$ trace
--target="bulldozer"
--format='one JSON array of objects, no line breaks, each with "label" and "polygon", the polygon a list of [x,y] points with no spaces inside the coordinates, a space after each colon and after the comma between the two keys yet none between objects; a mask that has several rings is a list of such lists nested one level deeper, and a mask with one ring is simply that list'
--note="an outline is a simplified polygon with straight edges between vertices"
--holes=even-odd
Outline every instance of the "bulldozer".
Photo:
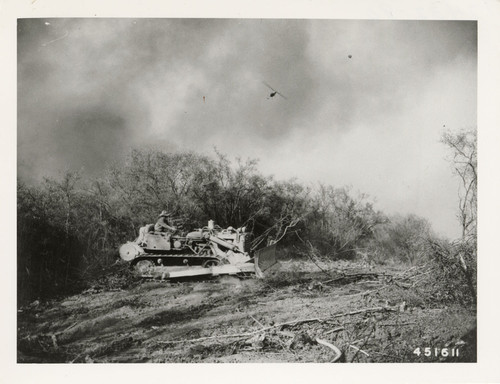
[{"label": "bulldozer", "polygon": [[264,272],[276,264],[276,248],[275,244],[253,251],[251,247],[252,233],[246,231],[245,227],[238,228],[228,227],[224,229],[215,224],[213,220],[209,220],[208,225],[190,232],[185,236],[167,232],[155,232],[153,223],[140,228],[139,235],[134,241],[130,241],[120,247],[119,252],[121,259],[130,263],[131,267],[140,275],[144,277],[152,277],[160,275],[164,278],[175,278],[193,276],[210,275],[214,276],[227,274],[232,275],[254,275],[259,278],[264,276]]}]

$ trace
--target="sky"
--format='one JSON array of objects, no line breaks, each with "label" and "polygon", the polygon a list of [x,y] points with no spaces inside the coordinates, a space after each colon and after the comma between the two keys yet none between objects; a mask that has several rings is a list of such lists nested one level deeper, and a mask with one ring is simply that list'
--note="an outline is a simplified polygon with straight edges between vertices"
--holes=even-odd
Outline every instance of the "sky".
[{"label": "sky", "polygon": [[[56,177],[67,170],[78,169],[95,176],[109,164],[124,157],[132,148],[151,147],[169,151],[191,150],[211,156],[214,147],[231,158],[258,158],[261,173],[280,179],[294,178],[308,185],[323,183],[338,187],[347,185],[372,197],[377,208],[388,214],[413,213],[428,219],[437,233],[454,238],[461,234],[457,219],[459,181],[453,176],[446,147],[438,141],[445,130],[477,129],[477,22],[467,21],[323,20],[319,19],[95,19],[36,18],[17,20],[17,170],[19,178],[30,181],[40,180],[44,176]],[[281,93],[273,97],[268,85]]]}]

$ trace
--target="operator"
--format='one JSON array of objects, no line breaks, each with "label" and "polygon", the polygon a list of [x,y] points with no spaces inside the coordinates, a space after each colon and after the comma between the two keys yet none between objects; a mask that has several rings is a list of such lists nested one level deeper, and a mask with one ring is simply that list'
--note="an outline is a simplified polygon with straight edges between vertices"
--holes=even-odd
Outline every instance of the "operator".
[{"label": "operator", "polygon": [[173,233],[178,230],[177,229],[176,227],[171,225],[171,223],[168,218],[172,216],[171,214],[164,210],[160,214],[158,219],[154,227],[155,232],[169,232]]}]

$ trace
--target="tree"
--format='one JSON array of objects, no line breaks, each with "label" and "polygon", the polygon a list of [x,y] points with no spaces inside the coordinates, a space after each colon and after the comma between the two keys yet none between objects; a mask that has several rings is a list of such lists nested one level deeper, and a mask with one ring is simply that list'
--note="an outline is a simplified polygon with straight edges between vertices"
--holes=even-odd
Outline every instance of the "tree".
[{"label": "tree", "polygon": [[417,216],[413,214],[403,216],[398,215],[390,217],[387,223],[385,223],[377,228],[372,245],[377,254],[383,255],[384,259],[391,259],[396,260],[413,265],[422,260],[425,254],[427,241],[433,237],[430,224],[426,219]]},{"label": "tree", "polygon": [[353,195],[349,187],[337,188],[330,186],[321,185],[313,198],[313,208],[308,220],[309,238],[314,239],[320,252],[328,252],[333,258],[350,258],[355,256],[359,248],[363,247],[364,243],[373,237],[374,229],[380,224],[386,221],[385,217],[379,212],[375,210],[367,195],[363,194]]},{"label": "tree", "polygon": [[232,164],[224,155],[216,151],[216,160],[206,159],[205,167],[198,171],[192,189],[191,199],[202,211],[204,220],[212,219],[223,226],[229,225],[238,226],[246,225],[262,208],[271,179],[270,177],[264,177],[257,171],[257,160],[249,159],[244,162],[240,159],[236,159],[236,164]]},{"label": "tree", "polygon": [[289,235],[303,231],[306,218],[310,211],[310,190],[297,182],[295,179],[284,181],[274,181],[272,184],[270,179],[263,197],[260,201],[261,205],[260,209],[249,219],[249,223],[255,234],[259,235],[255,240],[252,246],[258,247],[266,241],[274,243],[279,242],[283,239],[283,243],[289,243],[297,240],[296,238]]},{"label": "tree", "polygon": [[462,237],[464,238],[470,235],[477,236],[477,134],[476,130],[469,130],[457,133],[445,132],[442,137],[441,141],[451,150],[452,154],[451,161],[454,172],[460,179],[459,196],[459,211],[458,215],[462,229]]},{"label": "tree", "polygon": [[441,141],[451,150],[451,162],[454,172],[460,178],[460,184],[458,193],[459,201],[458,217],[462,228],[462,236],[460,240],[454,242],[451,254],[458,260],[467,282],[470,291],[475,301],[476,293],[477,247],[477,130],[467,130],[457,133],[445,132],[442,137]]},{"label": "tree", "polygon": [[78,216],[78,193],[75,187],[75,179],[73,175],[66,175],[60,183],[51,180],[47,180],[39,186],[29,186],[18,180],[17,199],[17,235],[18,297],[20,302],[70,291],[77,287],[73,284],[78,277],[77,268],[84,250],[76,229],[74,217]]}]

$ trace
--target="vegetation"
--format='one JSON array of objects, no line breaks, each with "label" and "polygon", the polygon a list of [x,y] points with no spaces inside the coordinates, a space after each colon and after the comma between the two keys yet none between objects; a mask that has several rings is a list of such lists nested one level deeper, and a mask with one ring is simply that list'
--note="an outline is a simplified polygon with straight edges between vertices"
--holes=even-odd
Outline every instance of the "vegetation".
[{"label": "vegetation", "polygon": [[459,216],[463,229],[463,238],[453,243],[436,238],[427,221],[414,215],[390,217],[375,209],[368,196],[354,193],[350,188],[327,185],[307,187],[295,180],[279,181],[260,173],[254,160],[232,162],[218,151],[213,158],[193,153],[167,153],[150,150],[133,150],[124,163],[110,166],[100,178],[88,179],[77,173],[69,172],[60,180],[47,179],[37,185],[28,185],[18,180],[18,298],[20,303],[81,291],[110,271],[118,260],[118,246],[137,236],[139,227],[154,222],[159,212],[164,209],[173,213],[178,224],[185,232],[203,226],[211,218],[222,226],[245,226],[255,234],[254,248],[265,246],[267,241],[279,241],[289,254],[332,260],[361,258],[381,264],[396,263],[414,265],[430,262],[439,263],[445,275],[460,270],[469,294],[475,297],[476,249],[476,224],[477,186],[475,133],[453,135],[448,133],[443,136],[443,142],[452,149],[452,164],[461,181]]}]

